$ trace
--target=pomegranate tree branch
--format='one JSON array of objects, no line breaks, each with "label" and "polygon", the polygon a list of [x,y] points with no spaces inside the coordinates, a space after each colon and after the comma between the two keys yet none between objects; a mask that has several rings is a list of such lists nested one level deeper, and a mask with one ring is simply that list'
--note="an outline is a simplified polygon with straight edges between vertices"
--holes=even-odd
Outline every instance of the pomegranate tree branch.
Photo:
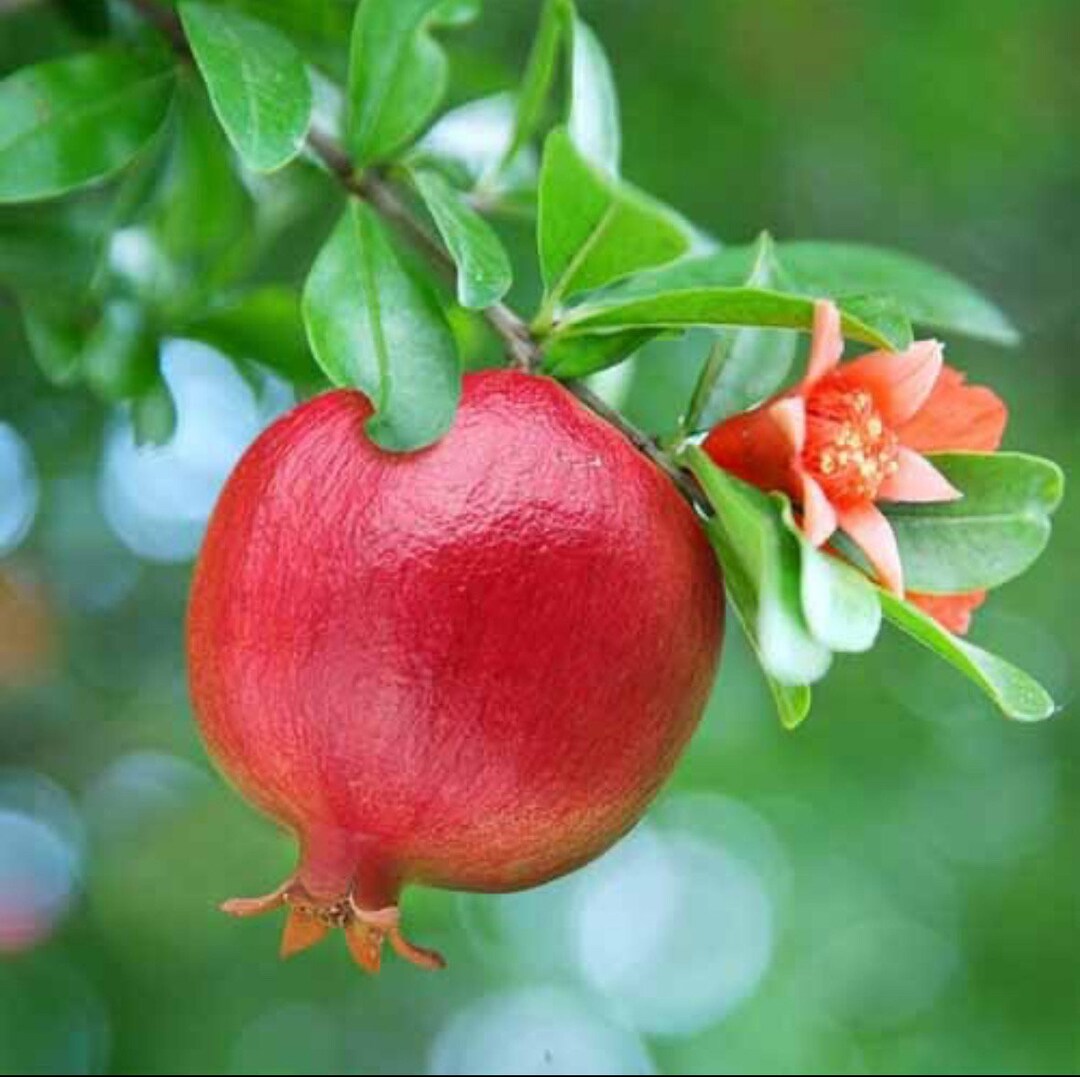
[{"label": "pomegranate tree branch", "polygon": [[[453,280],[456,270],[454,262],[441,242],[412,211],[393,183],[378,169],[358,170],[344,147],[326,132],[313,127],[306,136],[306,148],[351,195],[363,199],[414,246],[444,277]],[[565,386],[581,403],[618,430],[642,453],[664,472],[691,505],[708,515],[711,510],[692,476],[677,466],[650,436],[639,430],[580,381],[569,381]],[[496,303],[482,312],[489,326],[499,338],[514,367],[531,372],[539,371],[542,363],[542,347],[523,318],[505,303]],[[166,36],[174,50],[183,57],[190,58],[190,49],[181,23],[176,13],[154,0],[128,0],[129,4]]]}]

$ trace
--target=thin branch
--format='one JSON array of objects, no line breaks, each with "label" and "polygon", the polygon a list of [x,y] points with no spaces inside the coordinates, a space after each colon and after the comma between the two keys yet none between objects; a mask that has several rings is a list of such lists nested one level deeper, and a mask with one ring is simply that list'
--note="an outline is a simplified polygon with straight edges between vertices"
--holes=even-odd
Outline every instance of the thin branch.
[{"label": "thin branch", "polygon": [[[347,192],[366,201],[428,259],[437,270],[452,281],[456,273],[455,264],[442,243],[413,213],[394,185],[377,169],[358,170],[344,148],[325,131],[312,127],[306,138],[307,150],[325,166]],[[707,515],[711,510],[692,476],[678,467],[653,439],[639,430],[597,396],[583,382],[571,381],[565,385],[581,403],[618,430],[644,455],[663,471],[692,506]],[[501,341],[513,365],[525,371],[537,372],[542,364],[542,349],[525,320],[506,304],[498,303],[482,311],[486,321]],[[191,56],[180,18],[154,0],[127,0],[134,8],[161,31],[180,55]]]},{"label": "thin branch", "polygon": [[572,380],[564,383],[567,389],[588,408],[617,429],[644,455],[660,468],[674,484],[690,504],[706,515],[712,515],[712,510],[693,477],[676,465],[669,455],[662,450],[653,439],[628,422],[620,413],[608,405],[581,381]]}]

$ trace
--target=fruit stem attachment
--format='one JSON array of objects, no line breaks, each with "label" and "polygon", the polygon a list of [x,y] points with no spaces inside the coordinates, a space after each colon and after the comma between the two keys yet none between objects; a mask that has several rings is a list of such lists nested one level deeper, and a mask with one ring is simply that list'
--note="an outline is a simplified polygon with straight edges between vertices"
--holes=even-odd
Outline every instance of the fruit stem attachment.
[{"label": "fruit stem attachment", "polygon": [[[382,217],[399,230],[442,275],[452,280],[456,272],[455,264],[442,243],[415,215],[381,169],[358,170],[344,148],[328,132],[312,127],[306,137],[306,147],[310,154],[319,160],[349,194],[367,201]],[[687,501],[702,515],[712,515],[712,510],[692,475],[683,469],[649,436],[642,432],[580,382],[570,381],[566,386],[581,403],[618,430],[641,452],[663,471]],[[543,359],[542,347],[524,319],[505,303],[499,302],[485,309],[483,315],[489,326],[500,339],[513,367],[531,373],[539,372]],[[163,33],[176,53],[187,60],[191,55],[182,24],[176,14],[157,0],[127,0],[133,8]]]}]

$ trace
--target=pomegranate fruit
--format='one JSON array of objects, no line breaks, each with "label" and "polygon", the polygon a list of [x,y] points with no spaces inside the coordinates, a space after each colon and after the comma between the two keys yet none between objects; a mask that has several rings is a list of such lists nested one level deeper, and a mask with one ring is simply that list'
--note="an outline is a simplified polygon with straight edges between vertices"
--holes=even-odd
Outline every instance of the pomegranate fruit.
[{"label": "pomegranate fruit", "polygon": [[363,432],[371,405],[356,391],[333,391],[295,408],[257,438],[232,475],[214,512],[196,571],[187,628],[193,701],[210,753],[247,798],[295,834],[300,848],[298,869],[267,897],[226,901],[225,911],[244,916],[288,905],[283,953],[304,949],[341,925],[356,961],[374,971],[384,942],[419,965],[440,966],[440,956],[407,943],[399,927],[397,899],[404,884],[502,892],[542,883],[594,858],[634,824],[668,773],[700,718],[723,640],[723,588],[714,557],[693,513],[661,471],[555,381],[499,370],[466,376],[456,424],[439,443],[415,454],[382,452]]}]

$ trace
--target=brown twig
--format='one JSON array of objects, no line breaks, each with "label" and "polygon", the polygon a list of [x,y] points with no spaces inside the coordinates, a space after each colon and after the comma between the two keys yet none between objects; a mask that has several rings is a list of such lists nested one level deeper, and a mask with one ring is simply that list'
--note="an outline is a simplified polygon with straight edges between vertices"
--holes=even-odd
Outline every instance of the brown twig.
[{"label": "brown twig", "polygon": [[[330,134],[313,127],[306,137],[306,147],[350,194],[363,199],[425,256],[440,273],[452,281],[456,271],[455,264],[443,245],[412,211],[395,186],[377,169],[358,170],[346,151]],[[681,468],[647,435],[639,430],[580,381],[570,381],[566,386],[581,403],[618,430],[644,455],[663,471],[692,506],[707,514],[710,510],[693,477]],[[536,373],[542,365],[542,347],[523,318],[503,302],[483,310],[483,317],[500,340],[514,367]],[[161,31],[180,55],[191,56],[180,18],[154,0],[127,0],[134,8]]]}]

